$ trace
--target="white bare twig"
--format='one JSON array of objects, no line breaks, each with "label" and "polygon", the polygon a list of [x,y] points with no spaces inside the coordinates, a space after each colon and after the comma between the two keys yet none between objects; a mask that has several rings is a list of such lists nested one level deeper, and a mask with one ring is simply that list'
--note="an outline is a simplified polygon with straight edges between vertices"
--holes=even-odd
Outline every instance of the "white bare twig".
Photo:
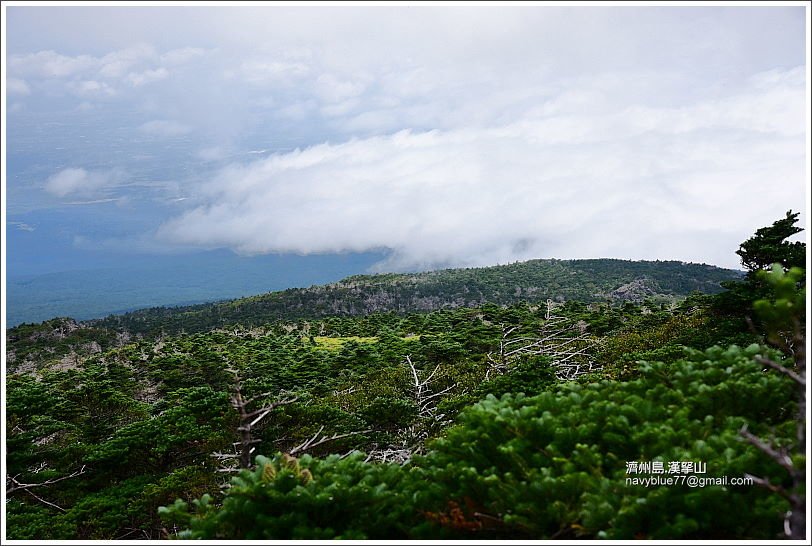
[{"label": "white bare twig", "polygon": [[84,464],[80,469],[69,475],[58,478],[50,479],[43,482],[26,484],[27,483],[22,483],[17,480],[17,476],[11,477],[7,477],[7,484],[6,493],[7,495],[16,491],[23,490],[30,492],[32,488],[48,486],[86,473],[87,468]]},{"label": "white bare twig", "polygon": [[303,452],[328,442],[344,438],[362,434],[369,433],[370,430],[357,431],[340,434],[336,433],[331,436],[323,435],[319,439],[319,437],[325,426],[321,426],[319,430],[309,439],[288,451],[288,455],[295,455]]}]

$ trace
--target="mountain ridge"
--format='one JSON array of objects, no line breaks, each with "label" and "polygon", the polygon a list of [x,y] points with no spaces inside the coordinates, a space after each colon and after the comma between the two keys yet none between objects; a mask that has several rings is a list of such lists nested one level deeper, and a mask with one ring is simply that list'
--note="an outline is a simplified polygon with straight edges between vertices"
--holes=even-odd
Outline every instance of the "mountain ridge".
[{"label": "mountain ridge", "polygon": [[647,298],[663,301],[674,301],[695,292],[717,293],[723,290],[721,282],[739,279],[743,273],[710,265],[672,261],[639,261],[603,258],[582,260],[538,259],[496,266],[447,269],[414,273],[385,273],[353,275],[336,282],[304,288],[293,288],[246,297],[178,307],[153,307],[84,322],[90,325],[138,333],[201,331],[236,323],[252,326],[277,320],[317,319],[328,316],[356,316],[382,312],[426,312],[445,308],[474,307],[487,303],[508,305],[524,301],[536,303],[551,299],[558,301],[576,300],[588,303],[605,302],[642,301]]}]

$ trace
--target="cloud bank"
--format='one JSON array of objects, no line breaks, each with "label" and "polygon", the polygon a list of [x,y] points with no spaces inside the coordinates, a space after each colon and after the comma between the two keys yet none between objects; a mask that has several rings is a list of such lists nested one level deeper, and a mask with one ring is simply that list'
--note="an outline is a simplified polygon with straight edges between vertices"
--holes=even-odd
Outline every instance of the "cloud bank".
[{"label": "cloud bank", "polygon": [[67,55],[51,50],[42,50],[31,53],[9,55],[8,66],[9,73],[20,77],[9,78],[8,85],[13,92],[28,95],[32,93],[30,87],[23,77],[35,82],[38,90],[53,93],[61,89],[82,98],[97,96],[113,96],[122,92],[166,79],[171,75],[171,70],[176,70],[205,54],[205,50],[187,47],[175,49],[160,53],[152,45],[140,43],[99,56],[85,54]]},{"label": "cloud bank", "polygon": [[[755,75],[741,93],[718,100],[696,102],[679,108],[627,107],[584,115],[578,101],[565,94],[527,112],[519,121],[488,127],[425,132],[403,131],[390,135],[320,145],[248,163],[231,165],[200,187],[197,206],[163,225],[159,236],[174,243],[232,248],[241,253],[362,251],[386,248],[393,252],[383,269],[484,265],[538,257],[623,257],[643,259],[686,258],[735,267],[730,256],[741,240],[788,203],[802,203],[803,188],[780,182],[804,176],[804,77],[802,68]],[[599,88],[579,91],[601,99]]]},{"label": "cloud bank", "polygon": [[[384,270],[486,264],[538,257],[675,258],[735,267],[738,243],[791,208],[804,210],[805,71],[805,13],[803,7],[389,7],[301,7],[58,9],[9,8],[8,69],[10,155],[20,170],[9,177],[17,202],[38,211],[65,203],[52,197],[72,196],[74,204],[122,199],[113,218],[130,239],[170,251],[183,247],[228,247],[242,253],[390,250]],[[75,221],[76,233],[101,249],[109,229],[84,229]],[[119,167],[129,183],[112,186],[98,177]],[[75,218],[94,225],[88,207],[76,207]],[[41,179],[66,165],[85,167],[72,170]],[[48,166],[28,162],[33,155],[51,162]]]}]

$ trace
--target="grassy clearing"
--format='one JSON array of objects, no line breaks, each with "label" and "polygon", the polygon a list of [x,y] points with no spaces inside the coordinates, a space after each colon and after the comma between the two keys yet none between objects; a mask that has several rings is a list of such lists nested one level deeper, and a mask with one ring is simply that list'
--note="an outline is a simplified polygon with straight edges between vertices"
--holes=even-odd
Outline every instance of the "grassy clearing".
[{"label": "grassy clearing", "polygon": [[378,337],[366,337],[354,336],[338,337],[316,336],[314,339],[317,345],[322,348],[333,350],[339,350],[346,342],[353,341],[359,343],[375,343],[378,341]]}]

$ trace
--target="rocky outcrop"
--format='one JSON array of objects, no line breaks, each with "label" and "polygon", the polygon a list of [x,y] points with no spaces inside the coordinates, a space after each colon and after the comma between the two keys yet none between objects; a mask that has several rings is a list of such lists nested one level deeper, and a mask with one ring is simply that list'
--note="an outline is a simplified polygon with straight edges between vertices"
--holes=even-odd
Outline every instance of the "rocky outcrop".
[{"label": "rocky outcrop", "polygon": [[661,292],[660,288],[653,280],[643,277],[632,280],[631,282],[622,285],[608,294],[614,300],[639,302],[648,297],[655,296]]}]

